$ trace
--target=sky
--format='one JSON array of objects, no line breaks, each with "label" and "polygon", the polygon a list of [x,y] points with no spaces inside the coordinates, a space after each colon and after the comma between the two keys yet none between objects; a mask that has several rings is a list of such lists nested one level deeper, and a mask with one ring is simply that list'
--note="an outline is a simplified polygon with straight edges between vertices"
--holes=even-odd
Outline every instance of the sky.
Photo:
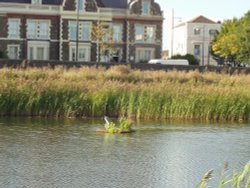
[{"label": "sky", "polygon": [[163,50],[170,48],[170,44],[172,20],[172,10],[174,10],[174,25],[190,20],[198,16],[202,15],[214,21],[222,21],[227,19],[231,19],[235,17],[239,18],[243,16],[248,11],[250,11],[250,0],[186,0],[188,1],[182,0],[155,0],[161,7],[162,11],[164,11],[164,19],[165,17],[163,28],[164,26],[163,37]]}]

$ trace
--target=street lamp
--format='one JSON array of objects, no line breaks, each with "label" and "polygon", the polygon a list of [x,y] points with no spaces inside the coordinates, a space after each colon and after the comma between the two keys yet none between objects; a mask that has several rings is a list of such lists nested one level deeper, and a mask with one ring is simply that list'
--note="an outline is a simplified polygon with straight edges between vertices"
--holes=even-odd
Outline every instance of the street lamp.
[{"label": "street lamp", "polygon": [[173,56],[173,50],[174,36],[174,21],[175,19],[179,19],[180,22],[182,18],[180,17],[175,17],[174,14],[174,9],[172,9],[172,28],[171,43],[171,59]]},{"label": "street lamp", "polygon": [[76,28],[76,63],[78,60],[78,49],[79,43],[78,45],[79,41],[79,10],[80,0],[78,0],[77,3],[77,13]]}]

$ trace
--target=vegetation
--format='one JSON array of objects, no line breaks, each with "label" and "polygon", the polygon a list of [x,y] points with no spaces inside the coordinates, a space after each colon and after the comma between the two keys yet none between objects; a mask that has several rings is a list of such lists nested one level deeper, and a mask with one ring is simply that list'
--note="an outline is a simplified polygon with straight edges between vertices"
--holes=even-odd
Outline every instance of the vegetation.
[{"label": "vegetation", "polygon": [[126,133],[124,132],[128,133],[132,131],[132,121],[130,119],[123,117],[119,119],[119,128],[116,127],[115,123],[111,122],[106,122],[104,126],[107,133]]},{"label": "vegetation", "polygon": [[93,25],[92,30],[92,40],[93,40],[97,43],[98,53],[98,62],[100,62],[100,56],[106,56],[110,54],[112,52],[108,51],[111,49],[111,51],[113,50],[112,48],[114,47],[114,43],[112,39],[113,30],[108,22],[100,22],[99,24],[95,25]]},{"label": "vegetation", "polygon": [[147,71],[133,70],[129,67],[125,66],[114,66],[107,70],[103,68],[88,67],[77,69],[66,69],[59,67],[54,69],[46,68],[40,68],[12,69],[6,68],[0,69],[0,115],[23,116],[54,116],[77,117],[102,117],[105,115],[112,117],[127,117],[139,119],[162,119],[175,118],[190,119],[213,120],[248,120],[250,117],[250,75],[237,75],[219,74],[210,72],[200,73],[197,71],[190,72],[166,71]]},{"label": "vegetation", "polygon": [[[218,188],[230,187],[233,188],[249,188],[250,186],[250,160],[241,171],[242,172],[234,173],[232,177],[228,178],[225,175],[226,170],[227,172],[227,165],[226,163],[223,173],[222,171],[222,175]],[[213,171],[214,170],[209,170],[204,176],[202,180],[198,186],[196,187],[199,188],[208,188],[209,179],[211,179]]]},{"label": "vegetation", "polygon": [[185,59],[189,61],[189,65],[199,65],[199,60],[196,59],[194,55],[190,54],[185,54],[187,55],[175,55],[170,59]]},{"label": "vegetation", "polygon": [[239,19],[233,18],[235,19],[225,21],[222,26],[220,31],[213,42],[212,47],[213,53],[220,56],[220,57],[225,59],[227,61],[236,61],[239,63],[245,63],[250,64],[250,34],[249,36],[250,30],[250,10],[249,12],[245,14],[246,15]]},{"label": "vegetation", "polygon": [[0,50],[0,58],[8,58],[8,57],[4,52]]}]

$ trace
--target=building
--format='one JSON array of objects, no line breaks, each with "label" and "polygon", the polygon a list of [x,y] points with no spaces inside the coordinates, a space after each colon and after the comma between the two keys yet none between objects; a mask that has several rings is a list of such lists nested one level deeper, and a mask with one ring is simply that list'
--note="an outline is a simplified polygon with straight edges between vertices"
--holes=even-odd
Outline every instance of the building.
[{"label": "building", "polygon": [[219,22],[215,22],[203,16],[199,16],[187,22],[179,24],[173,28],[173,55],[181,54],[179,55],[191,54],[195,56],[200,61],[200,65],[214,65],[218,64],[211,58],[210,50],[211,46],[211,43],[215,35],[220,29],[221,25]]},{"label": "building", "polygon": [[[0,0],[0,50],[6,53],[10,59],[49,60],[74,61],[108,61],[113,60],[121,62],[139,62],[161,57],[163,15],[160,6],[153,0]],[[93,29],[102,23],[107,23],[109,29],[112,29],[108,36],[104,36],[107,42],[112,40],[112,50],[106,50],[105,53],[101,53],[100,47],[103,41],[93,40]]]}]

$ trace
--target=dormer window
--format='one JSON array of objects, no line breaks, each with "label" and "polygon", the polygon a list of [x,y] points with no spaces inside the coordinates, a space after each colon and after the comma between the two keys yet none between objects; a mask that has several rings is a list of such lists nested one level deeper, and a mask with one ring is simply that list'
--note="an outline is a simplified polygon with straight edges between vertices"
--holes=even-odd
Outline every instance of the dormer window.
[{"label": "dormer window", "polygon": [[85,10],[85,0],[76,0],[77,2],[77,6],[78,10],[83,11]]},{"label": "dormer window", "polygon": [[143,1],[142,4],[142,14],[145,15],[149,15],[150,11],[150,3],[147,1]]},{"label": "dormer window", "polygon": [[32,4],[37,5],[38,5],[42,4],[42,0],[32,0]]}]

